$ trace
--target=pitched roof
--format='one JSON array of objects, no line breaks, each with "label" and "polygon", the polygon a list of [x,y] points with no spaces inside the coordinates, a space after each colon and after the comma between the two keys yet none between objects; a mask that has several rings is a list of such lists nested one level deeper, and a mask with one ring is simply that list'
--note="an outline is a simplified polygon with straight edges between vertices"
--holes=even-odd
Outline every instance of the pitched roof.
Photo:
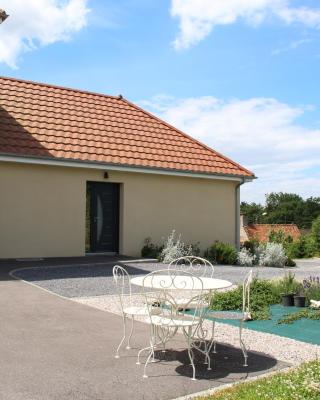
[{"label": "pitched roof", "polygon": [[256,239],[262,242],[267,242],[269,235],[271,231],[280,232],[278,231],[283,231],[286,236],[291,236],[295,241],[300,238],[301,234],[297,225],[293,224],[254,224],[250,225],[244,226],[245,233],[247,234],[248,239]]},{"label": "pitched roof", "polygon": [[212,174],[220,174],[247,177],[254,177],[253,173],[168,124],[121,97],[110,96],[10,78],[0,77],[0,154],[73,160],[139,167]]}]

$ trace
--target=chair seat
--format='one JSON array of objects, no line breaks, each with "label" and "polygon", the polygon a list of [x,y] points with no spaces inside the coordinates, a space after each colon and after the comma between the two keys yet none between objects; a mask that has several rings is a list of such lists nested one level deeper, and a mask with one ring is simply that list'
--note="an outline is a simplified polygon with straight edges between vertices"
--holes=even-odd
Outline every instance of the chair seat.
[{"label": "chair seat", "polygon": [[179,299],[175,299],[175,303],[180,307],[197,308],[196,307],[200,308],[200,306],[204,307],[208,307],[210,303],[203,301],[201,305],[200,305],[198,300],[195,299],[191,301],[187,298],[181,298]]},{"label": "chair seat", "polygon": [[241,321],[242,320],[246,320],[251,319],[251,318],[250,314],[245,312],[229,311],[209,311],[207,315],[212,318],[221,319],[237,320]]},{"label": "chair seat", "polygon": [[[141,316],[147,316],[149,315],[148,308],[146,305],[144,306],[135,306],[125,307],[123,311],[124,311],[124,313],[128,315]],[[153,307],[152,310],[152,314],[156,314],[155,315],[160,313],[160,308],[156,307]]]},{"label": "chair seat", "polygon": [[153,325],[169,327],[186,327],[195,326],[199,324],[201,320],[199,318],[191,316],[183,315],[175,315],[171,317],[167,316],[159,315],[155,315],[151,316],[151,322]]}]

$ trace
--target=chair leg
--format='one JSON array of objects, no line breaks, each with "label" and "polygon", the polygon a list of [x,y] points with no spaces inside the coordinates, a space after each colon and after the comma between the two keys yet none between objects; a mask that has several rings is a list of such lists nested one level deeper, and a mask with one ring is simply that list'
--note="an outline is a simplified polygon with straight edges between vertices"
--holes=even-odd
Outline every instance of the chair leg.
[{"label": "chair leg", "polygon": [[120,357],[119,355],[119,351],[126,337],[126,314],[123,314],[123,336],[120,342],[116,351],[116,353],[115,358],[119,358]]},{"label": "chair leg", "polygon": [[243,322],[241,319],[239,327],[239,336],[240,346],[243,353],[244,359],[244,365],[242,366],[248,366],[247,361],[248,357],[246,348],[243,340],[242,339],[242,334]]},{"label": "chair leg", "polygon": [[153,326],[151,328],[150,348],[150,352],[146,361],[145,366],[144,364],[144,369],[143,378],[148,378],[148,374],[147,376],[146,371],[147,366],[150,361],[151,357],[155,358],[154,357],[154,353],[155,339],[155,330]]},{"label": "chair leg", "polygon": [[127,344],[126,349],[131,349],[130,342],[133,332],[134,328],[134,315],[131,315],[131,328],[130,333],[129,335]]},{"label": "chair leg", "polygon": [[216,348],[216,342],[214,338],[215,326],[215,322],[213,319],[212,324],[212,328],[211,341],[208,349],[208,353],[209,355],[213,346],[213,353],[217,353]]},{"label": "chair leg", "polygon": [[187,339],[188,351],[188,353],[191,364],[193,371],[193,373],[192,380],[196,380],[195,375],[195,367],[193,357],[192,348],[191,350],[192,332],[192,327],[189,327],[188,332],[187,332],[184,330],[185,335]]}]

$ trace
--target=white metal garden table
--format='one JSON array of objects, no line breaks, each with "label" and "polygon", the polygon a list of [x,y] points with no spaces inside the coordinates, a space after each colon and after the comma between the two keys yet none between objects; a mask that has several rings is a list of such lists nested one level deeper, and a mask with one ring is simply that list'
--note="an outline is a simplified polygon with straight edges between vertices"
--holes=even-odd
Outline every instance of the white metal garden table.
[{"label": "white metal garden table", "polygon": [[147,277],[146,275],[136,276],[138,277],[131,278],[131,284],[138,286],[144,287],[161,289],[164,287],[167,289],[178,290],[186,290],[194,289],[192,290],[201,289],[204,291],[211,291],[228,288],[233,285],[230,281],[215,278],[205,277],[199,277],[204,287],[196,287],[194,282],[191,277],[183,275],[179,276],[175,276],[174,285],[170,286],[172,279],[167,275],[160,275],[152,277]]},{"label": "white metal garden table", "polygon": [[[150,274],[131,278],[131,284],[154,290],[157,289],[169,291],[174,299],[174,304],[170,303],[177,310],[177,314],[171,313],[170,318],[159,317],[160,320],[166,321],[162,326],[158,324],[153,331],[152,336],[154,342],[156,337],[160,340],[157,344],[162,343],[165,349],[165,343],[175,336],[179,328],[182,328],[181,321],[178,320],[180,311],[183,315],[191,308],[195,308],[197,315],[191,313],[190,318],[198,318],[199,322],[193,332],[199,337],[199,344],[194,343],[191,345],[205,355],[209,370],[210,368],[210,359],[209,355],[213,342],[213,337],[211,338],[209,346],[205,341],[208,333],[203,327],[203,319],[205,316],[208,305],[207,301],[203,298],[202,312],[199,308],[202,296],[205,292],[210,293],[214,291],[232,286],[231,282],[226,280],[209,277],[195,277],[190,274],[174,274],[174,277],[170,275],[163,275],[161,270],[159,275]],[[150,357],[154,354],[153,347],[147,347],[139,351],[138,356],[138,364],[140,363],[139,359],[141,352],[147,349],[151,351],[145,365],[145,370]],[[188,343],[190,343],[191,337],[192,327],[189,327],[189,333],[183,328],[184,335],[188,338]],[[192,357],[190,358],[193,368],[193,380],[195,377],[195,368]],[[194,297],[195,292],[200,292],[199,296]],[[175,317],[177,320],[177,325],[175,325]],[[194,299],[194,307],[191,305]],[[190,348],[188,348],[190,357]],[[146,377],[145,371],[143,376]],[[200,347],[204,344],[204,348]]]}]

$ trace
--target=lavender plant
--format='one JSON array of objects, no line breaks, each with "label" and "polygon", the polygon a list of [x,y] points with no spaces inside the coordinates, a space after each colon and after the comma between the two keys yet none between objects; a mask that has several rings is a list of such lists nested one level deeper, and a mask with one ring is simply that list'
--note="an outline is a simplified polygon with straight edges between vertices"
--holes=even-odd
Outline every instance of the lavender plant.
[{"label": "lavender plant", "polygon": [[311,299],[312,300],[320,301],[320,277],[312,276],[308,278],[303,280],[303,287],[305,291],[308,301],[309,303]]}]

